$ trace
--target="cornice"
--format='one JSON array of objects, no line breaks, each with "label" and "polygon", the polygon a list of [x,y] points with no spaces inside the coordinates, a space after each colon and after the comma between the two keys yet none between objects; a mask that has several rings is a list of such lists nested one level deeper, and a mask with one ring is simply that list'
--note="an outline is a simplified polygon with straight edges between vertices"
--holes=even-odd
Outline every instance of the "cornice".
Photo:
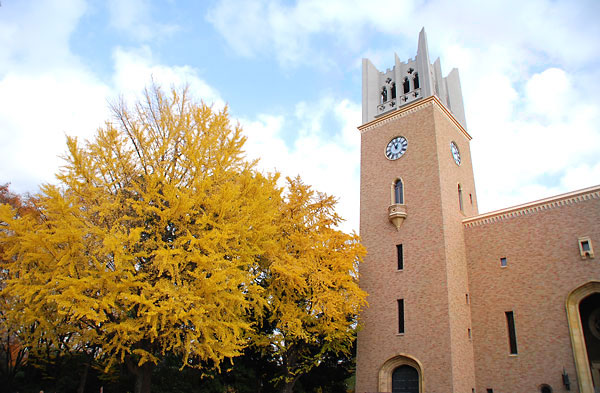
[{"label": "cornice", "polygon": [[521,216],[534,214],[538,212],[575,204],[592,199],[600,199],[600,185],[563,194],[504,209],[491,212],[464,219],[463,224],[466,228],[494,223]]},{"label": "cornice", "polygon": [[434,95],[414,102],[406,106],[397,109],[360,126],[358,128],[361,134],[362,134],[372,129],[388,123],[392,121],[406,116],[424,109],[432,105],[443,113],[447,115],[459,132],[463,133],[468,140],[473,139],[462,126],[454,117],[450,111],[444,106],[438,98]]}]

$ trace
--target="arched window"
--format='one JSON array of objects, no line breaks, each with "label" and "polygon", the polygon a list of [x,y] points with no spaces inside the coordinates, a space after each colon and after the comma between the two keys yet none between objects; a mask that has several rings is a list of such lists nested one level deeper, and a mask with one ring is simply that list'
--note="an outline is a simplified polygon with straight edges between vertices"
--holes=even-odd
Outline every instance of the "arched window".
[{"label": "arched window", "polygon": [[544,384],[540,386],[540,392],[543,393],[552,393],[552,389],[551,386],[547,385],[548,384]]},{"label": "arched window", "polygon": [[393,370],[392,376],[392,392],[413,393],[419,393],[419,376],[418,371],[414,368],[408,365],[403,365]]},{"label": "arched window", "polygon": [[415,73],[413,80],[413,85],[414,89],[418,89],[420,87],[419,82],[419,78],[418,73]]},{"label": "arched window", "polygon": [[408,77],[405,77],[404,79],[403,86],[403,90],[404,94],[408,93],[410,90],[410,86]]},{"label": "arched window", "polygon": [[394,184],[394,204],[404,204],[403,188],[403,184],[401,179],[397,179]]},{"label": "arched window", "polygon": [[460,211],[463,211],[463,207],[462,190],[460,183],[458,186],[458,193],[459,205]]},{"label": "arched window", "polygon": [[392,82],[391,87],[391,99],[395,99],[396,97],[396,86],[395,82]]}]

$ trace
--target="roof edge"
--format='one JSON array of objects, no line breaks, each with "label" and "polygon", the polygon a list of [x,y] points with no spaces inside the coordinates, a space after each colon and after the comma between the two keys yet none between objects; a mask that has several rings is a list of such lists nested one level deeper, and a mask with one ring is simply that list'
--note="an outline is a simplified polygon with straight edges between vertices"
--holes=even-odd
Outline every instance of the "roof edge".
[{"label": "roof edge", "polygon": [[517,216],[526,215],[535,212],[562,206],[566,204],[572,204],[591,199],[600,199],[600,185],[594,186],[550,197],[511,207],[490,212],[467,218],[462,220],[463,225],[467,227],[481,225],[498,221]]}]

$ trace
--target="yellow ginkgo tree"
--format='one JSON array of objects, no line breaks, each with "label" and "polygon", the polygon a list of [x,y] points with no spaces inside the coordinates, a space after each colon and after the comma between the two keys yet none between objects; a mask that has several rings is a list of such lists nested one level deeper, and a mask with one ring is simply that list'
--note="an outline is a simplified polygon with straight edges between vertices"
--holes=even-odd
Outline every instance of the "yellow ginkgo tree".
[{"label": "yellow ginkgo tree", "polygon": [[316,366],[330,353],[349,353],[354,342],[358,313],[366,303],[366,293],[358,287],[358,265],[365,253],[357,235],[344,233],[336,227],[342,221],[335,210],[336,199],[314,190],[297,178],[288,180],[288,185],[280,207],[279,230],[275,247],[269,254],[270,262],[266,276],[266,288],[269,305],[265,326],[270,328],[257,339],[257,345],[270,352],[280,365],[281,373],[278,378],[281,393],[291,393],[297,380]]},{"label": "yellow ginkgo tree", "polygon": [[[2,271],[6,273],[2,293],[14,303],[10,313],[14,319],[46,331],[57,330],[46,325],[57,322],[72,334],[71,343],[97,346],[107,366],[125,362],[136,375],[136,392],[149,392],[152,369],[166,353],[174,353],[182,359],[182,366],[218,366],[223,359],[235,357],[247,344],[247,335],[258,312],[266,308],[264,288],[257,284],[256,276],[264,270],[265,253],[276,248],[281,201],[276,176],[260,174],[243,156],[244,137],[239,126],[231,125],[226,109],[219,111],[190,99],[185,88],[165,93],[158,88],[146,90],[145,97],[131,109],[122,103],[112,106],[116,118],[99,129],[93,140],[84,143],[68,137],[65,165],[57,175],[58,185],[44,184],[36,202],[40,217],[17,215],[9,205],[0,205],[0,236]],[[276,263],[285,265],[294,253],[289,251],[289,256]],[[315,312],[328,312],[316,301]],[[353,247],[342,242],[339,247]]]}]

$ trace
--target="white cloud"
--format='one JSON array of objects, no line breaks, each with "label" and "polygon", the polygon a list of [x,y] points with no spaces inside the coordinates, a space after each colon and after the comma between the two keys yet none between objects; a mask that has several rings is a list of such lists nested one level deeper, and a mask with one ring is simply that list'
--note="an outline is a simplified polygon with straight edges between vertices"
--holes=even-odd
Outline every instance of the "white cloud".
[{"label": "white cloud", "polygon": [[65,134],[88,137],[105,118],[106,96],[110,90],[83,67],[69,49],[69,39],[86,10],[85,2],[77,0],[16,1],[3,4],[0,14],[0,101],[0,155],[4,158],[0,164],[0,183],[11,182],[16,192],[35,191],[39,183],[51,181],[61,162],[58,156],[65,151]]},{"label": "white cloud", "polygon": [[568,190],[572,190],[584,188],[597,183],[600,178],[600,162],[594,165],[582,164],[575,167],[569,168],[561,179],[561,188]]},{"label": "white cloud", "polygon": [[407,30],[405,26],[398,22],[398,17],[413,12],[413,2],[406,0],[386,3],[384,10],[370,2],[358,0],[335,0],[325,1],[315,0],[299,1],[289,6],[279,1],[263,1],[248,2],[241,0],[225,0],[219,2],[209,11],[207,18],[221,34],[231,47],[243,56],[252,56],[269,54],[274,52],[279,62],[285,66],[301,64],[316,64],[320,65],[328,63],[326,55],[316,55],[314,38],[322,33],[327,34],[343,46],[358,49],[365,29],[372,28],[394,35]]},{"label": "white cloud", "polygon": [[405,42],[404,37],[414,35],[424,26],[435,38],[434,49],[447,48],[457,41],[477,42],[480,47],[501,43],[506,44],[508,52],[518,48],[520,53],[511,53],[512,57],[520,56],[525,63],[532,57],[543,57],[547,60],[556,60],[569,64],[588,61],[596,56],[596,39],[600,34],[600,28],[594,19],[600,9],[595,2],[583,2],[575,5],[569,1],[532,0],[524,3],[517,0],[494,0],[483,3],[466,0],[435,0],[426,2],[396,1],[381,4],[358,0],[299,0],[291,4],[276,0],[262,0],[250,2],[242,0],[220,0],[208,13],[207,18],[232,48],[242,56],[275,55],[279,62],[285,66],[303,64],[324,64],[328,52],[320,53],[314,49],[319,45],[319,36],[326,33],[328,41],[354,51],[364,46],[373,47],[372,42],[365,42],[374,32],[397,38],[397,46]]},{"label": "white cloud", "polygon": [[40,71],[58,68],[75,61],[68,48],[68,41],[70,36],[75,29],[79,20],[86,10],[85,0],[41,0],[39,1],[12,1],[2,5],[0,12],[0,75],[18,68],[21,71],[29,70]]},{"label": "white cloud", "polygon": [[188,84],[192,94],[198,99],[202,99],[208,104],[214,104],[216,109],[224,108],[225,103],[216,89],[207,84],[199,75],[197,70],[190,66],[169,66],[162,64],[155,60],[149,47],[145,46],[141,48],[126,50],[122,48],[116,48],[113,54],[114,68],[113,82],[115,89],[129,101],[139,98],[142,91],[154,81],[158,85],[166,89],[173,87],[177,88]]},{"label": "white cloud", "polygon": [[157,23],[153,18],[151,14],[151,5],[148,0],[129,0],[125,1],[119,0],[110,0],[107,2],[110,18],[110,25],[114,28],[122,32],[139,41],[147,41],[168,35],[178,30],[177,26],[173,25]]},{"label": "white cloud", "polygon": [[3,159],[0,165],[0,182],[11,182],[16,191],[35,191],[38,184],[53,181],[54,175],[63,161],[58,157],[66,151],[65,135],[75,135],[88,139],[107,117],[106,98],[110,90],[91,75],[79,69],[69,68],[59,72],[30,74],[16,73],[7,75],[0,80],[0,125],[2,141],[0,152]]},{"label": "white cloud", "polygon": [[[249,158],[260,158],[259,167],[267,171],[279,171],[283,176],[294,177],[299,174],[305,182],[320,191],[335,196],[339,201],[337,209],[340,215],[347,220],[341,227],[345,231],[358,230],[359,188],[360,136],[356,128],[361,118],[360,106],[347,100],[343,100],[337,103],[330,97],[324,97],[315,103],[301,102],[297,104],[293,115],[286,120],[281,116],[260,115],[253,119],[240,119],[248,139],[246,150]],[[329,116],[333,116],[336,130],[334,135],[329,134],[323,129],[324,119]],[[284,129],[297,128],[297,136],[290,145],[284,139]]]},{"label": "white cloud", "polygon": [[550,68],[533,75],[523,83],[523,95],[518,95],[515,91],[509,92],[498,87],[490,89],[493,94],[472,90],[473,101],[470,106],[469,121],[475,137],[471,143],[481,211],[487,211],[546,197],[578,188],[587,187],[598,183],[598,171],[600,152],[600,133],[596,125],[600,120],[600,112],[597,105],[582,99],[572,87],[571,79],[563,69]]},{"label": "white cloud", "polygon": [[572,93],[572,87],[567,75],[562,69],[554,68],[550,68],[538,74],[533,75],[525,86],[527,102],[530,111],[534,114],[549,118],[548,120],[560,121],[562,116],[569,113],[570,107],[564,103],[571,102],[576,98]]}]

